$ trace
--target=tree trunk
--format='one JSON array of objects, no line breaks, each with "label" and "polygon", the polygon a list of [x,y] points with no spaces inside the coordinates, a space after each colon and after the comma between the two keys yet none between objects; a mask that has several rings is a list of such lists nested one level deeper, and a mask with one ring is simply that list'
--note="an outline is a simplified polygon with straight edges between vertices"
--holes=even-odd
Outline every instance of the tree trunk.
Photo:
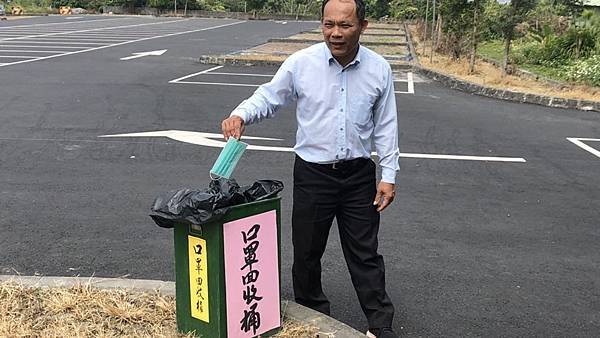
[{"label": "tree trunk", "polygon": [[438,18],[436,26],[437,26],[436,31],[437,29],[436,37],[435,50],[438,50],[439,48],[440,43],[441,39],[440,38],[442,35],[442,22],[443,18],[441,14],[438,14]]},{"label": "tree trunk", "polygon": [[[426,5],[425,23],[425,25],[424,34],[423,34],[421,39],[423,42],[427,40],[428,21],[429,17],[428,18],[429,4],[429,0],[427,0]],[[424,51],[423,53],[425,53],[425,48]]]},{"label": "tree trunk", "polygon": [[433,0],[433,4],[432,9],[433,9],[432,22],[431,44],[430,63],[433,63],[434,44],[435,38],[435,30],[436,10],[436,0]]},{"label": "tree trunk", "polygon": [[505,39],[504,53],[502,69],[502,77],[503,77],[507,75],[508,67],[508,61],[510,49],[511,41],[511,37],[513,36],[507,36]]},{"label": "tree trunk", "polygon": [[469,66],[469,74],[473,74],[475,65],[477,46],[477,2],[474,2],[474,11],[473,26],[472,41],[472,45],[470,61]]},{"label": "tree trunk", "polygon": [[450,43],[450,47],[452,59],[456,61],[460,59],[462,52],[461,44],[461,40],[459,36],[454,33],[448,35],[448,42]]}]

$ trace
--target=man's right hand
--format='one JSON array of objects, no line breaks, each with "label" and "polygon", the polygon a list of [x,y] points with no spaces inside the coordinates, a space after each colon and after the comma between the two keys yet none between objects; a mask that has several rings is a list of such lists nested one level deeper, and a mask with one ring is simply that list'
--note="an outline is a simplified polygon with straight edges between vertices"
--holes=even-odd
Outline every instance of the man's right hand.
[{"label": "man's right hand", "polygon": [[239,140],[244,132],[244,122],[242,118],[234,115],[222,121],[222,130],[225,140],[229,140],[229,136]]}]

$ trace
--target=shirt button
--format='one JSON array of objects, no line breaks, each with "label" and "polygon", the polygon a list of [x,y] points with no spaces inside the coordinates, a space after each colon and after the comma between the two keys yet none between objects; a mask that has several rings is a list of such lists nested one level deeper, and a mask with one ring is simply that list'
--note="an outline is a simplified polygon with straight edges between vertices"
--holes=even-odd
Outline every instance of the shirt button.
[{"label": "shirt button", "polygon": [[340,111],[343,112],[343,108],[341,108]]},{"label": "shirt button", "polygon": [[341,90],[343,93],[344,89],[344,88],[342,88]]},{"label": "shirt button", "polygon": [[344,148],[340,148],[340,150],[344,150]]},{"label": "shirt button", "polygon": [[340,127],[340,131],[343,131],[345,129],[341,128]]}]

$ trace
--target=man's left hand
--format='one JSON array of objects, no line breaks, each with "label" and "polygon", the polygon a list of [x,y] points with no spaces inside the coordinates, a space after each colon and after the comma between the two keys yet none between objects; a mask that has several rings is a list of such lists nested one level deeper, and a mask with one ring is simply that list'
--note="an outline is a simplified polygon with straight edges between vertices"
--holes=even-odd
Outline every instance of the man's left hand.
[{"label": "man's left hand", "polygon": [[394,199],[395,193],[395,184],[387,183],[382,181],[378,184],[376,196],[373,205],[378,206],[376,211],[380,212],[384,210]]}]

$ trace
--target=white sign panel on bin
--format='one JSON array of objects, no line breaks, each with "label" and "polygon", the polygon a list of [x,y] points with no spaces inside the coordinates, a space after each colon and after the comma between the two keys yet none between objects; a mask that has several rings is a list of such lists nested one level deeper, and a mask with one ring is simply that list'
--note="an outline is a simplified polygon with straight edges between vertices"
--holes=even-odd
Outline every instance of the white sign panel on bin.
[{"label": "white sign panel on bin", "polygon": [[225,271],[227,318],[227,336],[231,338],[241,338],[254,337],[280,326],[279,264],[278,259],[277,219],[275,209],[267,212],[225,223],[223,227],[224,237]]}]

